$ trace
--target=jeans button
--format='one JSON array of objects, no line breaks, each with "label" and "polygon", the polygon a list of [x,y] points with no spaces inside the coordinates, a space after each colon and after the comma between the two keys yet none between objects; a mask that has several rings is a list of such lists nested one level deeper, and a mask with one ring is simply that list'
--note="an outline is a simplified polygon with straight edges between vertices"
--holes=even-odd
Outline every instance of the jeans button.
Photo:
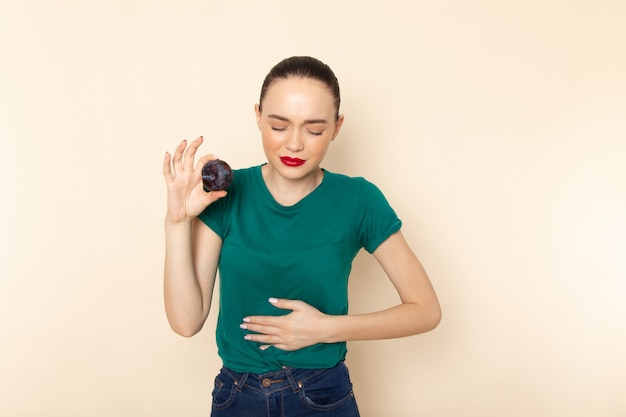
[{"label": "jeans button", "polygon": [[261,381],[262,386],[266,388],[270,387],[272,384],[271,380],[268,378],[266,378]]}]

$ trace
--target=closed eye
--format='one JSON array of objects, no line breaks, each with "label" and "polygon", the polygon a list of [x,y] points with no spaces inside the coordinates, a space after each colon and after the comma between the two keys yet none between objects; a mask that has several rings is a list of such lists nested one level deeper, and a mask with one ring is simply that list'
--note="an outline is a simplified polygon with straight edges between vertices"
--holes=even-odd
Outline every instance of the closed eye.
[{"label": "closed eye", "polygon": [[318,121],[315,120],[307,122],[307,127],[306,129],[309,134],[316,136],[321,136],[325,132],[327,125],[324,121]]}]

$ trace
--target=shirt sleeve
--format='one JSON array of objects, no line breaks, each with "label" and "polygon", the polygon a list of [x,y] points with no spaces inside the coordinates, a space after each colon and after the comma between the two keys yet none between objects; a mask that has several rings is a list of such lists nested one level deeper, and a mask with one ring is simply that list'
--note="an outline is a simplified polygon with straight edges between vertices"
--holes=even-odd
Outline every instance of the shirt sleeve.
[{"label": "shirt sleeve", "polygon": [[219,237],[223,239],[224,237],[223,216],[220,214],[223,214],[223,210],[219,210],[218,205],[219,199],[217,202],[213,203],[206,208],[198,217],[200,220],[216,233]]},{"label": "shirt sleeve", "polygon": [[363,181],[360,194],[360,205],[363,209],[359,230],[359,237],[362,245],[369,253],[373,253],[387,238],[401,229],[402,223],[379,188],[364,179]]},{"label": "shirt sleeve", "polygon": [[234,179],[228,190],[228,195],[214,202],[205,208],[205,210],[198,215],[198,218],[210,228],[223,240],[228,232],[228,224],[229,214],[232,210],[236,194],[237,185]]}]

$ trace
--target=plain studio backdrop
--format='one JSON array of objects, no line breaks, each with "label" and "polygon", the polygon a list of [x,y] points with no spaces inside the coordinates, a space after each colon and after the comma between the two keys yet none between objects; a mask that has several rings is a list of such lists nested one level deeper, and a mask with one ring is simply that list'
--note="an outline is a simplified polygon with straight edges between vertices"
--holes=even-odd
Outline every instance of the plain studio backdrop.
[{"label": "plain studio backdrop", "polygon": [[[208,416],[213,379],[220,366],[214,343],[215,309],[202,332],[189,340],[176,335],[167,326],[162,299],[165,187],[161,172],[163,156],[185,138],[206,137],[201,153],[215,153],[236,168],[265,162],[253,113],[264,75],[278,60],[291,55],[314,55],[331,65],[341,82],[345,125],[323,164],[328,169],[369,179],[381,188],[404,222],[404,234],[428,270],[443,305],[443,322],[434,332],[399,340],[349,343],[348,361],[363,416],[413,417],[622,417],[626,415],[626,34],[626,2],[621,0],[441,1],[164,1],[2,1],[0,8],[0,416]],[[350,286],[351,312],[373,311],[398,302],[397,295],[374,259],[362,252],[355,261]]]}]

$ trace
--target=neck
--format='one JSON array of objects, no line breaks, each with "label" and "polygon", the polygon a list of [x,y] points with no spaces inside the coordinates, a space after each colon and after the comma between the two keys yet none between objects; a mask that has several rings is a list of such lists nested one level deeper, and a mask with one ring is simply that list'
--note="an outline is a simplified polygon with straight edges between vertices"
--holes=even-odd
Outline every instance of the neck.
[{"label": "neck", "polygon": [[267,164],[262,167],[262,175],[266,186],[275,200],[280,204],[286,206],[294,205],[313,191],[321,182],[324,175],[322,170],[318,169],[312,172],[308,175],[304,177],[295,179],[291,179],[280,176],[277,172],[273,170],[270,164]]}]

